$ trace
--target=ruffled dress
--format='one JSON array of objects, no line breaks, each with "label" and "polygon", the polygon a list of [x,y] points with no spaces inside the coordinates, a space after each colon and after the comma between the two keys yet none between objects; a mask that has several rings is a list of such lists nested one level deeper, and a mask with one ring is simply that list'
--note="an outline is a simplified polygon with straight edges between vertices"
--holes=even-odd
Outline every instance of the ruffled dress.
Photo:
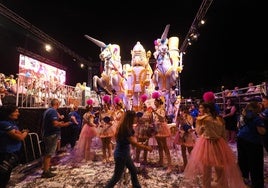
[{"label": "ruffled dress", "polygon": [[152,117],[152,113],[149,111],[145,111],[142,116],[138,120],[137,125],[134,130],[135,130],[135,136],[138,138],[144,139],[148,139],[150,136],[150,127],[152,127],[152,121],[153,121]]},{"label": "ruffled dress", "polygon": [[[100,123],[98,127],[98,135],[100,138],[113,137],[115,134],[115,125],[113,123],[113,115],[112,111],[108,110],[110,111],[104,112],[105,111],[101,112],[100,119],[101,117],[101,119]],[[107,118],[111,120],[108,122],[107,123]]]},{"label": "ruffled dress", "polygon": [[166,118],[165,116],[166,112],[164,108],[161,107],[161,108],[156,109],[156,111],[153,115],[154,123],[155,124],[157,133],[156,133],[155,137],[167,137],[171,136],[171,131],[168,125],[167,124]]},{"label": "ruffled dress", "polygon": [[209,115],[206,115],[197,117],[196,130],[199,136],[191,153],[188,162],[184,171],[185,178],[190,180],[195,181],[197,177],[202,177],[203,186],[207,188],[211,187],[212,177],[213,173],[215,176],[215,182],[218,188],[231,188],[235,187],[238,188],[242,188],[246,187],[243,181],[242,175],[238,165],[237,164],[235,155],[227,143],[225,139],[225,125],[223,120],[219,116],[215,119]]},{"label": "ruffled dress", "polygon": [[85,158],[85,151],[90,151],[90,148],[92,140],[96,135],[97,137],[97,131],[96,124],[94,124],[94,119],[95,115],[90,112],[88,112],[83,115],[83,125],[77,144],[75,148],[75,153],[78,160],[81,160]]}]

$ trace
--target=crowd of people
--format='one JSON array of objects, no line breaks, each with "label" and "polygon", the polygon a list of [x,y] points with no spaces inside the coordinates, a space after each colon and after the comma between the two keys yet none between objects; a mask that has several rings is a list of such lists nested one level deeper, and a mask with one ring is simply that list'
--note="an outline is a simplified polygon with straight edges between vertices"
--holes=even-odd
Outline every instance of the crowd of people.
[{"label": "crowd of people", "polygon": [[[209,188],[214,183],[218,187],[245,187],[249,185],[253,187],[264,187],[264,147],[266,143],[268,111],[268,96],[262,96],[262,102],[250,100],[243,110],[238,110],[236,106],[231,99],[227,99],[224,110],[220,109],[215,102],[215,96],[213,92],[205,92],[202,100],[199,104],[181,105],[175,118],[175,138],[172,144],[181,146],[181,153],[183,161],[183,167],[179,170],[187,179],[194,180],[198,175],[202,176],[203,187]],[[114,164],[114,173],[105,187],[114,187],[121,178],[125,168],[129,170],[133,187],[141,187],[137,174],[136,163],[142,163],[145,167],[149,162],[146,155],[153,150],[149,143],[150,138],[155,139],[157,144],[158,160],[156,167],[164,167],[167,173],[172,172],[174,164],[172,165],[169,139],[172,135],[171,128],[168,124],[164,101],[160,94],[156,91],[152,96],[154,103],[151,107],[144,97],[141,99],[142,107],[139,111],[126,110],[121,100],[115,96],[112,100],[108,94],[102,97],[102,107],[97,110],[93,108],[94,102],[91,98],[87,100],[86,110],[84,114],[79,114],[77,110],[79,106],[73,105],[68,116],[67,120],[63,121],[58,111],[60,104],[58,99],[51,100],[50,107],[43,113],[42,128],[42,138],[44,145],[42,169],[43,169],[42,178],[50,178],[56,176],[51,161],[56,152],[61,135],[61,127],[70,127],[72,131],[69,136],[70,144],[75,160],[94,163],[94,156],[92,156],[91,147],[93,138],[97,137],[101,140],[102,154],[102,162]],[[19,130],[17,123],[19,112],[17,106],[2,105],[0,116],[0,160],[1,188],[7,185],[13,168],[19,163],[18,153],[21,148],[21,143],[27,136],[28,130]],[[237,159],[228,144],[237,144]],[[13,165],[5,165],[12,162],[6,160],[11,156],[16,159]],[[214,171],[216,178],[211,177]]]}]

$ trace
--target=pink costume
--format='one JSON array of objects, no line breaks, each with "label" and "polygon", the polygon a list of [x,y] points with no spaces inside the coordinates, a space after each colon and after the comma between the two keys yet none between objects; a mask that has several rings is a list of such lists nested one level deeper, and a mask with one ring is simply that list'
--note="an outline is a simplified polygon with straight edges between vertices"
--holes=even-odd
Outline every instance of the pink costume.
[{"label": "pink costume", "polygon": [[85,157],[86,150],[89,150],[90,152],[91,139],[97,135],[97,131],[96,126],[94,123],[94,119],[95,115],[90,112],[86,112],[83,116],[83,125],[79,138],[76,149],[76,154],[78,158],[78,160],[81,160],[87,157],[86,155]]},{"label": "pink costume", "polygon": [[167,124],[165,114],[165,109],[161,107],[157,109],[156,109],[155,113],[153,115],[154,122],[157,128],[157,135],[156,133],[155,137],[167,137],[171,136],[171,132],[170,129]]},{"label": "pink costume", "polygon": [[199,136],[195,145],[191,153],[186,167],[184,172],[185,178],[194,180],[198,175],[203,175],[203,185],[207,188],[211,187],[212,175],[212,167],[216,168],[215,169],[215,173],[216,177],[217,187],[228,188],[237,187],[241,188],[246,187],[243,181],[241,173],[236,161],[235,155],[227,143],[225,139],[225,125],[223,120],[218,117],[215,119],[211,116],[207,114],[197,117],[196,126],[196,130]]}]

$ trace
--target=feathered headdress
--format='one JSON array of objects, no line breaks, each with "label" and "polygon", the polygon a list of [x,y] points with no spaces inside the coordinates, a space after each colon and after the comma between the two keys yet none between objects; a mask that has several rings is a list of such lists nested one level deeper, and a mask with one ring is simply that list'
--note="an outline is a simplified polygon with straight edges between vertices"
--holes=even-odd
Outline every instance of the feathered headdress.
[{"label": "feathered headdress", "polygon": [[104,95],[106,96],[102,96],[104,97],[102,98],[104,103],[110,103],[110,96],[108,95]]},{"label": "feathered headdress", "polygon": [[88,105],[92,106],[94,101],[91,99],[89,99],[86,101],[87,105]]},{"label": "feathered headdress", "polygon": [[117,95],[115,98],[114,96],[114,103],[116,104],[120,103],[120,99],[121,100]]},{"label": "feathered headdress", "polygon": [[161,94],[157,91],[156,91],[152,93],[152,98],[155,99],[159,99],[161,96]]},{"label": "feathered headdress", "polygon": [[147,99],[148,98],[146,94],[142,94],[144,95],[141,95],[140,99],[142,100],[140,101],[144,103]]},{"label": "feathered headdress", "polygon": [[203,100],[206,102],[213,102],[215,100],[215,96],[213,92],[211,91],[207,91],[209,92],[205,92],[203,95]]}]

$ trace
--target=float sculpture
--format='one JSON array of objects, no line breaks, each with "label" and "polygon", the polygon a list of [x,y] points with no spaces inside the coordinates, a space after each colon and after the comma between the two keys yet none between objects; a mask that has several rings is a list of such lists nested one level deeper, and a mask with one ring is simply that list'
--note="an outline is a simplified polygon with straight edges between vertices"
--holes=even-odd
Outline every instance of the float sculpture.
[{"label": "float sculpture", "polygon": [[131,57],[132,57],[130,66],[126,66],[127,88],[126,95],[129,100],[128,101],[132,103],[127,105],[128,107],[136,111],[141,110],[140,100],[140,96],[144,94],[149,94],[152,89],[153,84],[151,78],[153,73],[149,63],[149,60],[151,56],[151,52],[149,51],[146,52],[144,48],[141,44],[140,42],[137,42],[133,49],[132,51],[131,49]]},{"label": "float sculpture", "polygon": [[101,48],[101,52],[99,55],[100,59],[104,62],[104,68],[102,74],[101,72],[101,77],[100,77],[96,75],[93,76],[93,88],[97,93],[98,91],[98,86],[102,87],[106,92],[110,94],[110,95],[115,94],[122,98],[123,98],[124,94],[124,90],[125,90],[123,82],[125,81],[125,77],[122,73],[122,68],[120,52],[120,46],[116,44],[110,44],[106,45],[105,43],[98,40],[87,35],[85,35],[86,38],[94,43]]},{"label": "float sculpture", "polygon": [[166,110],[169,111],[171,110],[169,108],[173,105],[171,100],[170,99],[174,98],[174,90],[176,87],[179,76],[179,74],[182,70],[179,51],[178,47],[179,43],[179,38],[177,37],[170,37],[168,40],[167,36],[169,31],[170,25],[166,25],[165,29],[160,39],[155,40],[154,43],[155,47],[155,51],[153,54],[156,61],[156,65],[154,71],[152,79],[156,90],[159,90],[164,97],[165,99]]}]

